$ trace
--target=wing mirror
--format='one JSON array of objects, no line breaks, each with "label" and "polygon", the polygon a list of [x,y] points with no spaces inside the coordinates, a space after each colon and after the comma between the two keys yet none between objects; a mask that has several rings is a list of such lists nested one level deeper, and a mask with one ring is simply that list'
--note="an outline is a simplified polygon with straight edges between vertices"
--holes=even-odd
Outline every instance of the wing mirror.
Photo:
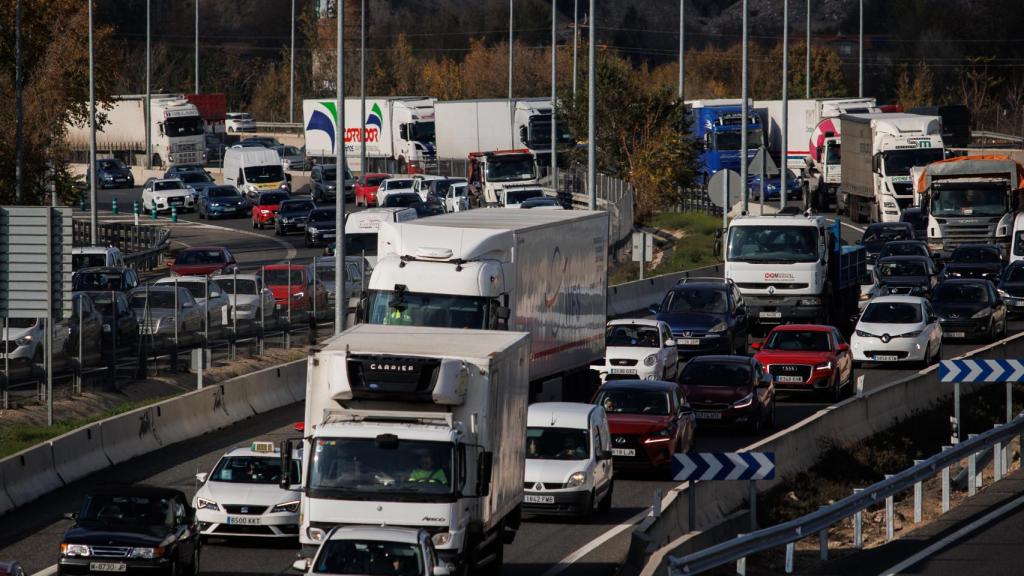
[{"label": "wing mirror", "polygon": [[648,309],[651,313],[656,314],[660,313],[660,308],[661,308],[660,304],[651,304]]},{"label": "wing mirror", "polygon": [[601,449],[596,452],[596,460],[601,461],[608,460],[612,458],[612,454],[610,450]]},{"label": "wing mirror", "polygon": [[78,519],[79,513],[77,512],[66,512],[63,514],[63,518],[68,520],[72,520],[73,521]]},{"label": "wing mirror", "polygon": [[301,558],[294,561],[292,565],[292,569],[302,572],[306,572],[310,569],[311,565],[311,558]]},{"label": "wing mirror", "polygon": [[837,350],[840,352],[847,352],[851,349],[848,343],[841,343],[840,345],[839,343]]},{"label": "wing mirror", "polygon": [[195,476],[196,480],[201,484],[205,483],[208,477],[208,473],[197,473]]},{"label": "wing mirror", "polygon": [[193,307],[193,303],[191,302],[186,301],[182,303],[182,307],[186,309],[191,308]]},{"label": "wing mirror", "polygon": [[674,338],[670,338],[665,340],[664,345],[666,347],[673,347],[677,346],[677,342]]},{"label": "wing mirror", "polygon": [[751,349],[758,351],[762,349],[763,343],[764,342],[754,342],[750,344]]}]

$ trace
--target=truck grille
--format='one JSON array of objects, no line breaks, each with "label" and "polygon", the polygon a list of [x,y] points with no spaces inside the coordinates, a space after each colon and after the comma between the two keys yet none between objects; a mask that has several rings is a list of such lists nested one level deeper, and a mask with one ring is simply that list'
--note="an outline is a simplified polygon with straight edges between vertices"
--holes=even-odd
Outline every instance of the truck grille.
[{"label": "truck grille", "polygon": [[188,143],[186,144],[175,144],[171,146],[171,152],[175,154],[186,152],[194,152],[199,150],[199,143]]},{"label": "truck grille", "polygon": [[795,376],[800,377],[802,382],[806,382],[810,379],[811,371],[811,366],[807,365],[789,364],[777,364],[768,366],[768,372],[774,376]]},{"label": "truck grille", "polygon": [[991,241],[995,234],[995,225],[988,223],[955,224],[951,223],[943,223],[939,222],[943,238],[943,250],[950,251],[963,244],[980,243],[987,243]]},{"label": "truck grille", "polygon": [[533,491],[538,489],[543,490],[555,490],[562,489],[566,486],[561,483],[543,483],[537,482],[533,483],[529,482],[524,482],[524,490]]}]

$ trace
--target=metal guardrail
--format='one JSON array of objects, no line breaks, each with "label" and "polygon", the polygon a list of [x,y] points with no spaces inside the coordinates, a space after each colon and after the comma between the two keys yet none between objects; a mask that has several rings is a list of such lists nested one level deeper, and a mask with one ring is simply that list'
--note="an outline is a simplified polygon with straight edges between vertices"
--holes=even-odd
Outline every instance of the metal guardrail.
[{"label": "metal guardrail", "polygon": [[274,122],[254,122],[255,132],[292,132],[296,133],[301,132],[303,125],[300,123]]},{"label": "metal guardrail", "polygon": [[[138,226],[128,223],[113,222],[100,224],[97,230],[97,242],[101,245],[115,246],[123,253],[125,262],[140,270],[149,270],[160,265],[160,257],[169,245],[171,229],[157,226]],[[90,222],[83,220],[74,220],[72,236],[74,246],[87,246],[90,242]]]},{"label": "metal guardrail", "polygon": [[[1009,442],[1019,435],[1024,442],[1024,413],[1012,420],[951,447],[944,447],[943,451],[848,497],[800,518],[747,534],[683,557],[669,557],[668,562],[671,576],[696,574],[735,562],[740,563],[753,554],[774,548],[786,546],[788,573],[791,569],[793,543],[820,533],[850,517],[854,517],[856,547],[860,514],[868,508],[884,501],[887,509],[887,536],[890,541],[893,533],[892,498],[895,494],[915,488],[915,509],[919,510],[922,491],[919,486],[926,480],[941,473],[943,477],[943,511],[948,511],[949,479],[949,468],[965,458],[969,460],[969,496],[975,493],[976,457],[984,451],[993,450],[996,482],[1006,473],[1006,453]],[[823,558],[827,549],[827,541],[823,541]]]},{"label": "metal guardrail", "polygon": [[1011,142],[1024,142],[1024,136],[988,131],[975,130],[971,132],[972,138],[986,138]]}]

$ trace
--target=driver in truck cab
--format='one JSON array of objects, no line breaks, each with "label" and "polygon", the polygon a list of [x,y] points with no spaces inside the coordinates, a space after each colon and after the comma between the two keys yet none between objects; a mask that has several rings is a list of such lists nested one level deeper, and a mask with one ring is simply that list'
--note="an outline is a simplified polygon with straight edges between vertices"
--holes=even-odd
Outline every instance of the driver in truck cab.
[{"label": "driver in truck cab", "polygon": [[447,478],[443,469],[435,464],[432,456],[429,451],[423,451],[419,453],[419,466],[410,471],[409,482],[435,483],[442,484],[447,484]]}]

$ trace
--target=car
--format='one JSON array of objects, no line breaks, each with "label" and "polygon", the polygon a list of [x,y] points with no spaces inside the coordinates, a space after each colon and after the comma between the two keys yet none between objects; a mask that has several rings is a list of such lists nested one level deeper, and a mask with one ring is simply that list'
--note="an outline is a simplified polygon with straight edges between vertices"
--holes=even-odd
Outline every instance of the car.
[{"label": "car", "polygon": [[[314,166],[310,174],[310,194],[313,201],[318,204],[336,201],[337,173],[335,164],[319,164]],[[345,173],[345,201],[354,200],[355,178],[347,167]]]},{"label": "car", "polygon": [[28,576],[21,564],[18,562],[5,561],[0,563],[0,576]]},{"label": "car", "polygon": [[292,198],[289,194],[285,192],[273,191],[275,192],[262,192],[258,194],[251,207],[252,228],[263,230],[268,223],[275,224],[276,215],[281,203]]},{"label": "car", "polygon": [[232,271],[238,267],[234,257],[226,247],[218,246],[194,246],[178,251],[169,267],[173,274],[181,276],[209,275],[221,271]]},{"label": "car", "polygon": [[92,291],[96,290],[126,292],[141,284],[137,272],[132,268],[121,266],[101,266],[80,269],[75,271],[72,277],[72,291]]},{"label": "car", "polygon": [[124,257],[118,248],[113,246],[90,246],[86,247],[72,247],[72,270],[78,270],[93,267],[99,267],[114,266],[121,267],[125,266]]},{"label": "car", "polygon": [[670,466],[674,454],[687,452],[694,446],[696,421],[682,388],[674,382],[643,380],[618,380],[604,383],[597,391],[593,403],[603,407],[607,415],[612,443],[613,465],[620,467],[665,468]]},{"label": "car", "polygon": [[885,363],[901,363],[914,362],[927,365],[942,358],[942,328],[938,318],[927,299],[917,296],[892,295],[878,297],[869,302],[857,323],[851,341],[855,367],[859,364],[868,362]]},{"label": "car", "polygon": [[281,159],[282,168],[286,170],[305,170],[307,165],[305,154],[303,150],[298,147],[289,145],[278,145],[269,147],[277,152]]},{"label": "car", "polygon": [[1012,263],[1006,267],[998,285],[998,291],[1000,295],[1004,300],[1006,304],[1010,315],[1017,315],[1024,314],[1024,260],[1020,260]]},{"label": "car", "polygon": [[775,379],[756,358],[740,356],[712,355],[694,358],[685,365],[678,380],[699,425],[709,424],[729,426],[744,426],[752,434],[759,434],[763,427],[774,427],[776,419]]},{"label": "car", "polygon": [[691,278],[682,280],[667,292],[661,304],[652,304],[650,310],[657,320],[665,322],[671,327],[672,335],[676,342],[680,357],[684,359],[702,354],[746,354],[747,346],[748,326],[747,309],[742,297],[732,282],[718,278]]},{"label": "car", "polygon": [[936,263],[939,259],[939,254],[929,252],[928,247],[926,242],[919,240],[900,240],[884,243],[878,256],[879,259],[891,256],[920,256],[933,259]]},{"label": "car", "polygon": [[59,576],[73,576],[107,572],[175,576],[199,573],[202,546],[195,511],[188,503],[184,493],[175,489],[136,485],[98,487],[88,492],[79,510],[65,515],[73,522],[61,539],[57,572]]},{"label": "car", "polygon": [[240,140],[237,146],[246,147],[260,147],[269,149],[273,149],[282,145],[280,141],[275,138],[267,136],[252,136],[247,138]]},{"label": "car", "polygon": [[433,196],[428,196],[427,200],[416,203],[411,206],[417,213],[417,218],[424,218],[430,216],[445,214],[443,205],[439,199]]},{"label": "car", "polygon": [[206,537],[231,537],[298,538],[300,520],[299,508],[301,493],[299,489],[301,470],[301,458],[292,458],[290,470],[282,470],[280,451],[273,442],[257,441],[248,446],[231,449],[218,460],[211,472],[195,474],[199,486],[192,500],[201,533]]},{"label": "car", "polygon": [[215,275],[214,280],[226,295],[229,302],[229,311],[228,318],[245,322],[261,322],[265,324],[272,323],[275,319],[275,300],[270,290],[264,287],[262,276],[258,274],[234,274]]},{"label": "car", "polygon": [[383,180],[391,176],[385,173],[368,173],[360,175],[354,187],[354,200],[356,206],[376,206],[378,202],[377,195],[378,187]]},{"label": "car", "polygon": [[219,326],[223,324],[228,315],[226,311],[230,306],[230,299],[220,286],[208,276],[190,276],[184,275],[161,278],[155,282],[153,286],[170,285],[183,287],[190,292],[197,306],[205,312],[208,324],[204,328]]},{"label": "car", "polygon": [[411,177],[405,176],[392,176],[381,181],[377,190],[377,197],[378,205],[383,206],[383,203],[388,195],[394,193],[415,193],[413,189],[414,181]]},{"label": "car", "polygon": [[600,365],[592,365],[590,369],[597,372],[602,382],[617,379],[671,380],[676,377],[679,365],[678,352],[668,324],[663,321],[644,319],[619,319],[608,321],[606,328],[606,349],[604,363]]},{"label": "car", "polygon": [[519,208],[524,209],[545,209],[560,210],[564,209],[558,199],[553,197],[534,197],[526,200],[519,204]]},{"label": "car", "polygon": [[[122,160],[115,158],[96,159],[96,175],[97,187],[101,189],[108,189],[131,188],[135,186],[134,176],[130,168]],[[85,180],[87,186],[89,185],[91,174],[90,170],[87,169]]]},{"label": "car", "polygon": [[877,259],[882,248],[888,242],[899,240],[911,240],[915,238],[911,224],[902,222],[889,222],[887,223],[872,223],[865,229],[859,244],[863,245],[865,249],[866,260],[869,265],[873,265]]},{"label": "car", "polygon": [[250,114],[241,112],[228,112],[225,116],[225,130],[227,133],[246,132],[251,132],[255,131],[255,123]]},{"label": "car", "polygon": [[316,208],[315,204],[310,199],[290,199],[281,201],[278,207],[274,222],[274,227],[275,235],[284,236],[292,231],[299,230],[304,230],[310,212]]},{"label": "car", "polygon": [[430,533],[423,529],[388,526],[336,526],[328,531],[313,557],[296,559],[292,565],[293,569],[310,576],[322,576],[348,574],[382,574],[408,576],[449,576],[455,573],[451,565],[440,561]]},{"label": "car", "polygon": [[100,315],[102,322],[102,349],[107,351],[124,348],[134,348],[139,336],[139,322],[134,310],[130,305],[127,295],[122,292],[100,291],[89,290],[75,293],[86,295],[91,301],[95,309]]},{"label": "car", "polygon": [[290,322],[315,316],[317,319],[328,316],[330,311],[327,305],[327,292],[322,283],[312,278],[306,266],[295,264],[276,264],[263,266],[261,272],[265,285],[273,294],[275,301],[275,310],[280,317]]},{"label": "car", "polygon": [[139,322],[140,335],[166,341],[191,342],[204,331],[204,309],[199,306],[186,288],[169,285],[151,286],[145,285],[136,288],[129,293],[129,302]]},{"label": "car", "polygon": [[245,213],[247,205],[246,201],[234,186],[214,186],[206,188],[200,191],[198,197],[197,212],[200,219],[213,219],[221,217],[233,217]]},{"label": "car", "polygon": [[470,188],[467,182],[457,182],[450,185],[444,195],[444,207],[446,212],[452,212],[470,210]]},{"label": "car", "polygon": [[336,212],[334,208],[317,208],[309,212],[306,224],[304,239],[304,243],[305,247],[313,247],[321,243],[326,243],[335,240],[336,236]]},{"label": "car", "polygon": [[939,281],[939,276],[932,259],[924,256],[887,256],[876,261],[873,272],[876,279],[874,295],[903,294],[918,296],[929,298],[932,291]]},{"label": "car", "polygon": [[543,190],[539,188],[530,186],[522,186],[520,187],[510,187],[505,189],[500,193],[502,200],[502,206],[505,208],[520,208],[522,203],[531,199],[544,197],[545,195]]},{"label": "car", "polygon": [[[103,319],[89,297],[80,292],[72,294],[72,310],[69,317],[56,323],[53,335],[54,362],[63,367],[73,358],[82,357],[83,364],[99,358]],[[0,360],[0,366],[9,366],[12,374],[29,374],[36,369],[43,370],[46,320],[37,318],[23,318],[11,317],[0,320],[0,353],[5,354]],[[0,379],[5,380],[1,374]]]},{"label": "car", "polygon": [[438,176],[432,175],[418,174],[413,176],[413,191],[420,195],[421,199],[425,201],[430,197],[434,197],[440,199],[451,185],[457,183],[466,182],[466,178],[458,177]]},{"label": "car", "polygon": [[933,293],[931,300],[932,307],[939,318],[944,339],[977,339],[986,342],[992,342],[1006,336],[1008,320],[1007,305],[990,281],[978,279],[947,279],[938,285]]},{"label": "car", "polygon": [[1005,260],[1002,249],[998,246],[985,244],[964,244],[957,247],[945,261],[943,273],[948,278],[979,278],[989,280],[997,283],[1005,266]]},{"label": "car", "polygon": [[[308,266],[308,272],[311,277],[315,276],[327,292],[327,304],[331,309],[335,306],[336,290],[335,276],[336,264],[333,256],[323,256],[315,258],[314,263]],[[346,256],[345,276],[346,296],[350,298],[361,294],[364,288],[364,278],[368,281],[372,266],[360,256]]]},{"label": "car", "polygon": [[921,207],[908,207],[901,210],[900,222],[909,223],[912,227],[914,238],[922,240],[927,240],[927,232],[926,234],[928,215]]},{"label": "car", "polygon": [[835,402],[840,400],[844,393],[852,390],[854,383],[854,372],[852,355],[848,341],[836,327],[824,325],[792,324],[775,326],[762,341],[753,343],[754,357],[774,379],[773,383],[777,391],[821,393]]},{"label": "car", "polygon": [[176,178],[170,179],[161,179],[151,178],[144,184],[141,194],[142,207],[147,211],[155,208],[158,212],[169,211],[174,207],[180,210],[189,210],[194,209],[195,199],[191,191],[182,180]]},{"label": "car", "polygon": [[169,167],[164,174],[164,179],[168,179],[179,178],[180,175],[188,173],[208,173],[205,166],[198,164],[179,164]]},{"label": "car", "polygon": [[[781,181],[781,177],[778,173],[774,175],[767,175],[765,178],[765,201],[778,201],[780,197]],[[791,170],[787,170],[787,192],[786,196],[787,200],[801,200],[803,192],[800,178]],[[760,175],[755,173],[751,173],[748,179],[748,189],[750,198],[760,201],[761,187],[761,182]]]},{"label": "car", "polygon": [[597,511],[603,513],[610,511],[614,486],[614,472],[612,464],[612,445],[607,415],[601,405],[563,402],[537,402],[528,407],[526,438],[526,463],[524,479],[523,513],[546,515],[568,515],[588,519]]},{"label": "car", "polygon": [[210,173],[204,170],[195,171],[190,170],[188,171],[180,171],[170,176],[165,175],[165,179],[176,178],[182,181],[191,192],[194,200],[197,200],[202,191],[217,185]]},{"label": "car", "polygon": [[224,150],[226,146],[222,134],[205,133],[205,148],[208,162],[215,163],[223,162]]}]

